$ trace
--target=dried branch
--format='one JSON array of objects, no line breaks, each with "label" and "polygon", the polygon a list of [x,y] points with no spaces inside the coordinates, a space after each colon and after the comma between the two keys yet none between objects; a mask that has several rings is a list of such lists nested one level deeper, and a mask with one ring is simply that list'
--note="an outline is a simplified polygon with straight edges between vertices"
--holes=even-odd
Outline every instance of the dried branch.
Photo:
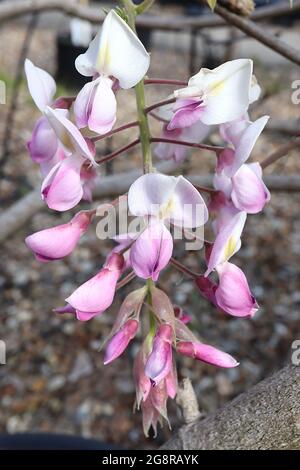
[{"label": "dried branch", "polygon": [[300,449],[300,403],[299,399],[300,381],[300,369],[296,366],[288,366],[269,378],[262,381],[247,392],[240,395],[215,413],[201,420],[184,426],[166,443],[161,447],[162,449],[177,450],[240,449]]},{"label": "dried branch", "polygon": [[[105,14],[97,7],[87,7],[74,2],[70,0],[60,1],[62,0],[17,0],[13,2],[7,0],[0,3],[0,22],[11,20],[30,13],[36,12],[59,11],[67,15],[80,18],[98,24],[104,20]],[[171,17],[165,16],[142,15],[137,17],[136,23],[138,27],[149,29],[176,31],[180,30],[210,28],[224,26],[224,21],[220,18],[210,15],[206,15],[199,17],[191,17],[175,16]],[[262,21],[271,18],[288,16],[300,10],[300,0],[294,0],[292,10],[288,3],[281,5],[274,5],[261,8],[251,14],[251,19],[257,21]]]},{"label": "dried branch", "polygon": [[214,11],[225,20],[228,24],[233,25],[245,33],[249,36],[257,40],[261,43],[270,48],[284,57],[300,66],[300,52],[291,46],[286,44],[282,41],[274,36],[265,31],[267,30],[257,25],[251,20],[247,18],[241,17],[234,13],[230,12],[225,8],[217,5]]}]

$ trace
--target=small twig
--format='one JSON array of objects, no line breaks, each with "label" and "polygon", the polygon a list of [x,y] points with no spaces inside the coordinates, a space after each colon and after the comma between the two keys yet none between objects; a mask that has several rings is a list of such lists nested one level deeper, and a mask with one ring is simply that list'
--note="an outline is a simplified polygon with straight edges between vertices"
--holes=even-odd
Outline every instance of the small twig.
[{"label": "small twig", "polygon": [[158,79],[154,78],[144,79],[144,84],[147,85],[157,84],[160,85],[166,85],[183,86],[187,86],[189,82],[180,80]]},{"label": "small twig", "polygon": [[270,165],[274,163],[281,158],[285,156],[292,150],[293,150],[299,146],[300,146],[300,137],[297,137],[297,138],[283,145],[269,156],[261,162],[261,166],[263,169]]},{"label": "small twig", "polygon": [[183,273],[188,275],[189,277],[196,278],[200,275],[191,270],[180,262],[174,258],[172,257],[170,261],[170,263]]},{"label": "small twig", "polygon": [[122,280],[117,283],[116,290],[118,290],[126,285],[133,280],[136,276],[137,275],[133,272],[135,271],[131,271],[130,273],[125,276]]},{"label": "small twig", "polygon": [[109,132],[105,134],[94,137],[91,140],[94,142],[96,142],[104,139],[117,133],[122,131],[133,127],[137,127],[139,123],[137,122],[139,121],[135,121],[128,123],[117,128],[112,130]]},{"label": "small twig", "polygon": [[174,139],[170,139],[164,138],[158,137],[160,138],[151,138],[151,142],[155,142],[159,143],[159,142],[163,143],[167,143],[186,146],[189,147],[202,149],[212,151],[216,153],[222,152],[224,149],[224,147],[207,145],[205,144],[201,144],[184,141]]},{"label": "small twig", "polygon": [[155,103],[154,104],[149,106],[144,109],[145,114],[147,114],[151,112],[152,110],[160,107],[163,106],[173,103],[175,103],[176,99],[174,98],[171,98]]},{"label": "small twig", "polygon": [[137,139],[132,142],[122,147],[106,156],[96,162],[99,164],[101,164],[109,161],[122,154],[135,146],[140,143],[140,139]]},{"label": "small twig", "polygon": [[214,194],[219,191],[212,188],[209,188],[205,186],[200,186],[198,185],[194,187],[200,192],[202,191],[205,192],[206,192],[210,194]]},{"label": "small twig", "polygon": [[180,384],[178,390],[176,400],[177,403],[181,408],[185,424],[190,424],[201,418],[201,412],[200,414],[197,398],[191,382],[189,378],[184,378]]},{"label": "small twig", "polygon": [[220,16],[228,23],[233,25],[245,33],[249,36],[254,38],[266,46],[278,53],[282,56],[299,65],[300,65],[300,54],[298,50],[287,44],[282,41],[276,37],[266,32],[266,29],[259,26],[249,19],[244,18],[234,13],[230,12],[225,8],[216,4],[214,11]]}]

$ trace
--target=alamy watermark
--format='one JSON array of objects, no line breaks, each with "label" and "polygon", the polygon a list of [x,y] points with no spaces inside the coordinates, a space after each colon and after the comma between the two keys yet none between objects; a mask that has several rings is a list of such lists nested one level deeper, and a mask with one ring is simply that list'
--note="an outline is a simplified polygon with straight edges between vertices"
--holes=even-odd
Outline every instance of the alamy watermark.
[{"label": "alamy watermark", "polygon": [[300,79],[299,79],[292,81],[291,87],[294,91],[292,92],[291,99],[292,103],[296,105],[300,104]]},{"label": "alamy watermark", "polygon": [[291,346],[291,347],[293,351],[291,357],[291,361],[293,365],[300,365],[300,339],[296,339],[298,340],[294,340]]},{"label": "alamy watermark", "polygon": [[4,81],[2,80],[0,80],[0,105],[2,104],[6,104],[6,85]]},{"label": "alamy watermark", "polygon": [[203,204],[184,204],[178,212],[173,210],[172,204],[160,205],[155,203],[148,208],[147,216],[131,216],[128,209],[127,199],[120,197],[117,204],[113,204],[105,203],[98,206],[96,215],[102,219],[97,223],[96,232],[97,237],[101,240],[112,239],[121,234],[129,234],[129,238],[135,240],[140,236],[144,237],[147,236],[151,241],[163,237],[168,233],[157,230],[157,225],[151,225],[151,221],[155,221],[165,225],[168,230],[171,231],[175,240],[185,240],[185,250],[198,250],[202,248],[204,243],[204,228],[206,212]]},{"label": "alamy watermark", "polygon": [[6,345],[5,341],[1,340],[0,341],[0,365],[5,365],[6,363]]}]

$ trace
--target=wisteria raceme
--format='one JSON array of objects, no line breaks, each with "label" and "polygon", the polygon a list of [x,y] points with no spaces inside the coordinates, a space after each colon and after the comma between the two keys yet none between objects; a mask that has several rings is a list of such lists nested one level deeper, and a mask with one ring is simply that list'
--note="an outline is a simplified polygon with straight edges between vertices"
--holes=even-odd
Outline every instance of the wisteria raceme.
[{"label": "wisteria raceme", "polygon": [[[121,209],[121,199],[127,201],[125,230],[107,234],[115,243],[94,275],[66,297],[66,306],[54,309],[59,314],[71,313],[79,321],[88,321],[106,312],[113,303],[116,292],[134,280],[140,284],[128,294],[120,307],[111,332],[105,340],[104,365],[117,360],[135,340],[139,348],[134,360],[133,372],[136,391],[136,408],[142,410],[144,431],[147,436],[152,428],[156,435],[158,422],[168,421],[167,400],[175,398],[178,389],[176,361],[181,355],[220,367],[235,367],[239,364],[232,356],[198,338],[196,319],[182,305],[173,305],[172,296],[155,286],[167,268],[175,267],[190,277],[198,294],[224,313],[236,317],[252,318],[258,307],[243,270],[230,261],[241,247],[243,232],[247,217],[259,213],[270,199],[270,194],[264,183],[259,162],[249,161],[253,148],[270,117],[263,116],[251,122],[249,106],[259,97],[260,88],[254,75],[252,60],[243,58],[227,62],[212,70],[204,68],[188,80],[187,85],[179,89],[175,81],[159,79],[151,82],[174,84],[174,93],[156,106],[145,107],[144,80],[150,64],[150,56],[136,35],[134,21],[137,11],[129,0],[125,8],[109,11],[102,26],[86,51],[75,60],[77,72],[91,79],[75,97],[55,97],[56,84],[49,74],[26,59],[25,70],[30,94],[42,114],[35,125],[28,147],[32,160],[40,166],[42,175],[41,196],[49,208],[61,212],[71,210],[83,200],[91,202],[95,185],[101,183],[98,173],[103,162],[122,154],[122,149],[97,161],[97,141],[109,134],[134,127],[139,127],[139,138],[126,148],[141,144],[144,174],[136,178],[125,195],[110,207]],[[71,254],[97,214],[97,206],[79,211],[65,223],[41,230],[26,237],[26,244],[41,263],[59,260]],[[153,165],[148,117],[151,108],[152,116],[162,122],[161,137],[155,138],[155,154],[159,160],[173,160],[179,165],[191,152],[188,146],[197,148],[197,158],[201,158],[202,148],[209,152],[214,163],[213,189],[194,187],[187,177],[159,174]],[[134,88],[136,93],[137,121],[116,127],[118,90]],[[196,273],[173,257],[177,244],[183,244],[186,232],[198,243],[194,258],[199,267]],[[207,223],[212,229],[213,239],[208,241],[203,231]],[[211,136],[221,144],[216,146],[203,143]]]}]

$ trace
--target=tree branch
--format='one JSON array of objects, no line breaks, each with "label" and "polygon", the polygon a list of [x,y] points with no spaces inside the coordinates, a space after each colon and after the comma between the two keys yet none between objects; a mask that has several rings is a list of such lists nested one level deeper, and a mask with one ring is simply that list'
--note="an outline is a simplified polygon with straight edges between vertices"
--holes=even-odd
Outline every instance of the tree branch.
[{"label": "tree branch", "polygon": [[171,450],[190,450],[245,449],[249,450],[254,449],[300,449],[300,402],[299,398],[300,382],[300,369],[296,366],[288,366],[277,373],[259,383],[247,392],[240,395],[215,413],[201,420],[184,426],[167,442],[160,448]]},{"label": "tree branch", "polygon": [[291,46],[286,44],[274,36],[270,34],[264,29],[257,25],[251,20],[247,18],[247,19],[229,11],[225,8],[217,5],[214,10],[218,15],[225,19],[226,23],[233,25],[245,33],[249,36],[257,40],[261,43],[270,48],[284,57],[300,66],[300,52]]},{"label": "tree branch", "polygon": [[[74,2],[70,0],[60,1],[62,0],[17,0],[13,2],[7,0],[0,3],[0,22],[8,21],[33,12],[59,11],[67,15],[77,17],[98,24],[102,22],[105,16],[98,7],[87,7]],[[138,17],[136,23],[138,27],[142,27],[146,29],[150,29],[176,31],[190,29],[198,29],[224,26],[224,22],[222,19],[209,14],[200,17],[166,16],[142,15]],[[250,17],[256,21],[262,21],[270,18],[288,16],[300,10],[300,0],[294,0],[292,10],[288,3],[281,5],[274,5],[261,8],[253,13]]]}]

